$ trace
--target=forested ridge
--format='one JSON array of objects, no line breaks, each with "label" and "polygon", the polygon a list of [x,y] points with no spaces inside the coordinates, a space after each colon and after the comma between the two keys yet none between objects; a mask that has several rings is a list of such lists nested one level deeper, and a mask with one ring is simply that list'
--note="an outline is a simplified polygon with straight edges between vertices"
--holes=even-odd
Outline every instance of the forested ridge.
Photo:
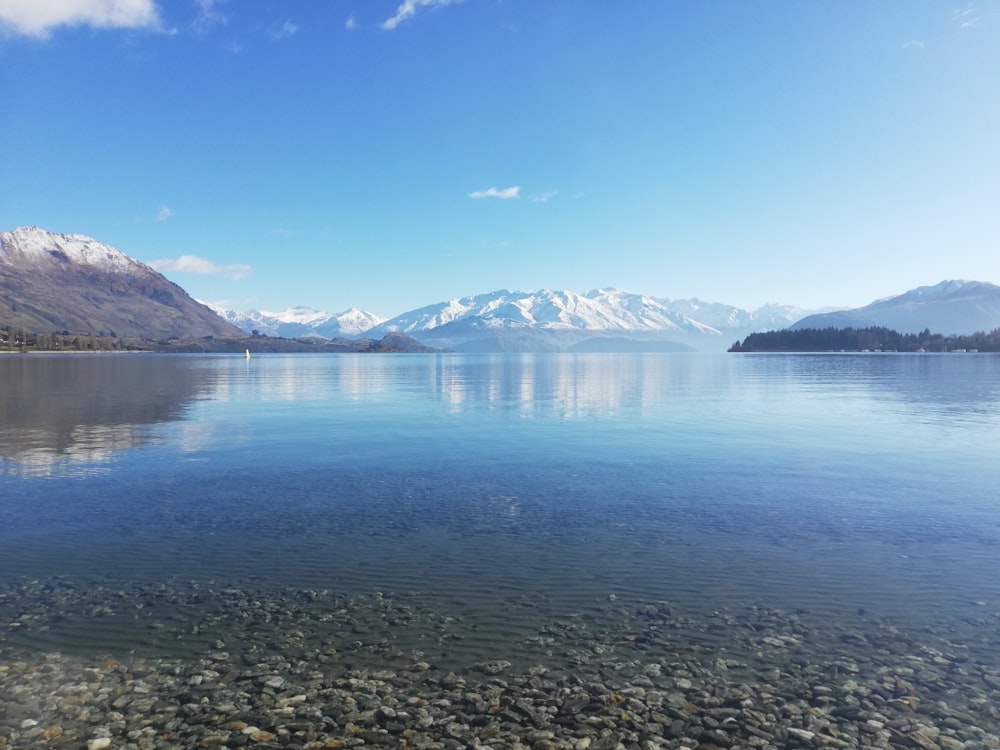
[{"label": "forested ridge", "polygon": [[750,334],[742,342],[737,341],[729,348],[728,352],[809,352],[854,351],[940,352],[961,351],[1000,352],[1000,327],[988,333],[979,332],[968,335],[944,335],[930,332],[929,328],[919,333],[902,333],[885,327],[839,328],[821,328],[788,329]]}]

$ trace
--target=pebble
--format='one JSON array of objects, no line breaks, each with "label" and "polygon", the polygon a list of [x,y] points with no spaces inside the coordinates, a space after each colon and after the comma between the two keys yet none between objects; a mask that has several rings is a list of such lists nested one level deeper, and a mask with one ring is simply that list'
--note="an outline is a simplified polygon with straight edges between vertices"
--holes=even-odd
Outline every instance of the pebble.
[{"label": "pebble", "polygon": [[[850,626],[754,606],[688,616],[661,602],[619,602],[592,613],[560,615],[538,609],[530,630],[516,645],[478,637],[459,612],[437,611],[420,596],[387,592],[348,596],[327,591],[240,588],[195,582],[116,588],[110,593],[62,580],[21,581],[0,590],[0,748],[86,748],[90,750],[179,750],[183,748],[286,748],[293,750],[406,746],[415,750],[620,750],[777,750],[785,747],[943,750],[1000,749],[1000,712],[995,708],[1000,672],[994,654],[997,617],[982,619],[982,640],[957,641],[953,632],[915,634],[871,618]],[[107,615],[108,604],[147,619],[149,643],[90,653],[60,653],[48,647],[53,628]]]}]

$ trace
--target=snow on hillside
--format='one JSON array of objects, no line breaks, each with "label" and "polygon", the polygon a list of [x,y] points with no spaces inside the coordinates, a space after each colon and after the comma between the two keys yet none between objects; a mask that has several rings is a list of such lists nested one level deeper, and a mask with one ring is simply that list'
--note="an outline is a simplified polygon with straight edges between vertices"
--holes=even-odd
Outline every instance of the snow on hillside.
[{"label": "snow on hillside", "polygon": [[947,280],[932,286],[919,287],[895,296],[883,298],[861,308],[807,316],[796,322],[792,327],[796,329],[807,328],[884,326],[904,333],[913,333],[928,329],[932,332],[946,334],[969,334],[979,331],[990,331],[1000,326],[1000,287],[986,282],[958,280]]},{"label": "snow on hillside", "polygon": [[195,301],[181,288],[148,266],[103,243],[86,236],[61,234],[30,226],[0,233],[0,284],[6,298],[4,306],[7,322],[34,331],[110,332],[114,335],[156,339],[239,335],[238,330]]},{"label": "snow on hillside", "polygon": [[9,232],[0,232],[0,263],[36,264],[71,263],[96,267],[109,272],[126,273],[149,268],[110,246],[83,235],[69,235],[50,232],[34,226],[16,228]]},{"label": "snow on hillside", "polygon": [[384,317],[352,307],[334,316],[316,327],[316,332],[328,337],[335,329],[341,336],[357,336],[363,334],[384,321]]},{"label": "snow on hillside", "polygon": [[[389,320],[354,307],[334,314],[308,307],[290,307],[279,311],[263,310],[233,311],[217,305],[208,305],[218,316],[245,331],[290,338],[313,336],[327,338],[381,337],[389,333],[402,333],[425,339],[440,338],[445,347],[479,337],[543,336],[550,343],[619,336],[633,339],[684,339],[697,348],[704,342],[742,336],[754,331],[786,328],[807,313],[791,306],[769,305],[754,311],[694,299],[682,300],[663,299],[601,287],[582,294],[571,291],[544,289],[532,292],[502,290],[444,301],[410,311]],[[56,234],[36,227],[24,227],[0,234],[0,263],[21,267],[62,267],[78,263],[115,273],[156,274],[151,268],[100,242],[84,236]],[[913,294],[945,296],[966,282],[944,282],[938,286],[914,290]]]},{"label": "snow on hillside", "polygon": [[381,323],[384,319],[372,313],[351,308],[337,315],[307,307],[291,307],[281,311],[251,310],[240,312],[209,303],[204,303],[225,319],[248,333],[255,330],[262,334],[289,338],[312,337],[330,338],[359,336],[369,329]]},{"label": "snow on hillside", "polygon": [[448,300],[416,309],[387,320],[353,308],[335,316],[306,307],[289,308],[279,312],[253,310],[241,313],[214,307],[219,314],[244,330],[285,337],[319,336],[330,338],[341,336],[381,337],[391,332],[429,339],[443,337],[441,345],[485,337],[522,336],[530,331],[553,334],[578,334],[584,337],[623,335],[710,341],[717,342],[754,331],[785,328],[806,313],[798,308],[782,305],[769,305],[754,311],[694,299],[673,301],[603,287],[581,294],[570,291],[545,289],[533,292],[520,292],[503,289],[492,292]]},{"label": "snow on hillside", "polygon": [[769,304],[754,310],[748,310],[725,304],[705,302],[696,298],[681,300],[659,300],[665,305],[688,318],[698,321],[720,331],[749,329],[770,330],[785,328],[810,312],[791,305]]},{"label": "snow on hillside", "polygon": [[530,293],[503,290],[447,301],[405,313],[380,325],[377,331],[406,333],[410,334],[428,331],[463,320],[500,321],[545,329],[560,329],[590,331],[694,331],[714,335],[720,334],[714,328],[680,314],[653,298],[611,289],[599,289],[583,294],[567,291],[542,290]]},{"label": "snow on hillside", "polygon": [[[877,300],[861,309],[809,311],[776,303],[752,310],[696,299],[670,300],[605,288],[582,293],[544,289],[534,292],[502,290],[449,300],[406,312],[389,320],[353,307],[335,315],[307,307],[291,307],[281,311],[253,310],[239,312],[208,304],[216,314],[245,331],[285,337],[317,336],[325,338],[375,336],[396,333],[427,336],[432,330],[452,336],[469,337],[531,330],[561,335],[565,333],[600,336],[627,334],[634,337],[647,334],[706,339],[746,335],[753,332],[807,326],[883,325],[905,331],[929,328],[937,332],[956,333],[989,330],[1000,325],[1000,287],[982,281],[948,280]],[[0,233],[0,264],[16,268],[66,268],[74,264],[115,273],[160,276],[149,267],[110,246],[83,235],[56,234],[32,225]]]},{"label": "snow on hillside", "polygon": [[963,296],[983,294],[996,294],[998,288],[994,285],[976,281],[962,280],[946,280],[934,285],[918,287],[898,295],[888,297],[878,300],[867,307],[887,303],[896,304],[913,302],[928,303]]}]

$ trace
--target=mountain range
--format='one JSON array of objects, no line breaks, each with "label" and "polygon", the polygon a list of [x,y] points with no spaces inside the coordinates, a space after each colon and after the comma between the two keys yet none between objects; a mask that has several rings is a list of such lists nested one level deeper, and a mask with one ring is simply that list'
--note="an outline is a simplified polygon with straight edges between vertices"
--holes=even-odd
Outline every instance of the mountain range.
[{"label": "mountain range", "polygon": [[337,315],[300,307],[278,312],[252,311],[241,313],[219,309],[220,314],[240,328],[285,336],[363,335],[372,338],[400,332],[430,346],[461,351],[718,351],[751,333],[788,328],[886,327],[905,333],[930,332],[961,335],[1000,328],[1000,286],[980,281],[950,280],[884,298],[857,309],[809,311],[788,305],[774,304],[751,310],[693,299],[673,300],[600,288],[583,294],[567,291],[518,292],[502,290],[436,303],[386,319],[353,308]]},{"label": "mountain range", "polygon": [[726,348],[733,338],[755,331],[786,327],[808,312],[788,305],[769,305],[754,311],[693,299],[672,301],[610,289],[597,289],[584,294],[567,291],[539,290],[531,293],[502,290],[436,303],[387,319],[354,308],[334,315],[299,306],[278,312],[255,310],[240,312],[215,308],[221,316],[244,330],[283,336],[341,336],[362,335],[374,339],[390,333],[401,333],[432,346],[460,351],[681,351]]},{"label": "mountain range", "polygon": [[246,332],[256,331],[260,334],[290,338],[302,338],[315,337],[328,339],[359,336],[384,322],[385,318],[354,308],[335,314],[320,311],[307,307],[292,307],[278,313],[253,309],[246,311],[234,311],[206,302],[205,305],[229,322]]},{"label": "mountain range", "polygon": [[778,303],[752,310],[694,299],[671,300],[605,288],[582,293],[546,289],[530,292],[502,290],[435,303],[389,319],[354,308],[333,314],[299,306],[276,312],[257,310],[237,312],[199,302],[154,270],[116,249],[85,236],[57,234],[33,226],[0,233],[0,324],[34,332],[106,333],[147,339],[241,337],[249,333],[300,339],[378,339],[388,335],[412,337],[424,345],[461,351],[724,351],[731,343],[752,333],[778,329],[883,326],[904,332],[972,333],[1000,328],[1000,287],[982,281],[946,281],[880,300],[858,309],[809,311]]}]

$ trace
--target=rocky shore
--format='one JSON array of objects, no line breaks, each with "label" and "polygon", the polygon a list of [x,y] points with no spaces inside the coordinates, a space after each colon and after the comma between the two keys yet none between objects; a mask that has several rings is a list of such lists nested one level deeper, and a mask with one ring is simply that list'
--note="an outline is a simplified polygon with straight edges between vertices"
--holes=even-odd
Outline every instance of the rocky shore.
[{"label": "rocky shore", "polygon": [[324,590],[282,589],[197,582],[97,586],[62,579],[19,581],[0,586],[0,749],[61,748],[152,750],[191,748],[516,748],[548,750],[803,748],[914,748],[926,750],[1000,748],[1000,659],[996,650],[1000,621],[996,613],[915,633],[860,613],[853,623],[748,605],[694,614],[667,602],[624,601],[610,594],[584,611],[564,612],[528,597],[498,604],[495,613],[470,613],[416,593],[343,594]]}]

